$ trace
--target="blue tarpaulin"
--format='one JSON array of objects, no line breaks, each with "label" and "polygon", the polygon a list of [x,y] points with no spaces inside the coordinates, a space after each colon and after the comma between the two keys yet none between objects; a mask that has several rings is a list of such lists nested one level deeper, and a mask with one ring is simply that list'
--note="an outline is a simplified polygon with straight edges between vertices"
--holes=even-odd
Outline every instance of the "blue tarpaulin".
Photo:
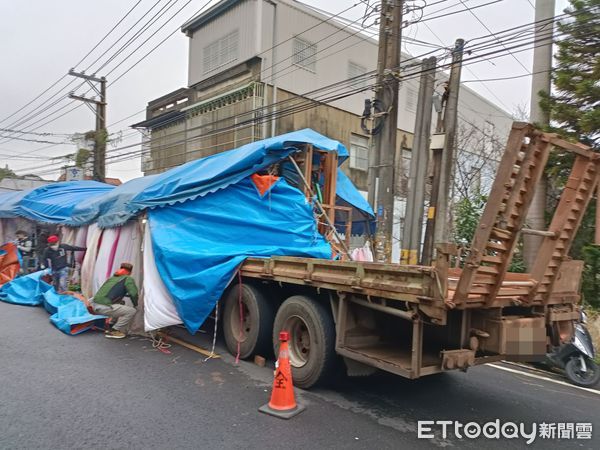
[{"label": "blue tarpaulin", "polygon": [[[338,197],[336,202],[337,206],[344,206],[352,208],[352,234],[374,234],[376,227],[376,221],[374,213],[371,207],[342,170],[338,168],[337,173],[336,195]],[[336,214],[336,227],[341,232],[345,231],[344,223],[346,222],[346,217],[342,214]]]},{"label": "blue tarpaulin", "polygon": [[[292,145],[302,143],[310,144],[322,150],[337,151],[340,163],[348,157],[347,149],[339,142],[328,138],[310,129],[306,129],[248,144],[237,149],[221,153],[187,163],[161,174],[134,179],[91,201],[83,202],[72,211],[72,222],[76,225],[82,225],[96,221],[101,228],[108,228],[122,225],[141,210],[186,201],[226,187],[262,169],[282,160],[295,150]],[[337,193],[345,206],[353,206],[356,210],[353,215],[359,228],[367,215],[374,216],[371,208],[343,173],[338,185]]]},{"label": "blue tarpaulin", "polygon": [[72,220],[74,224],[82,225],[95,222],[102,228],[108,228],[122,225],[132,217],[129,206],[131,199],[153,183],[158,175],[151,175],[134,179],[114,188],[109,192],[76,206],[72,213]]},{"label": "blue tarpaulin", "polygon": [[331,247],[317,231],[311,206],[305,202],[304,194],[281,179],[264,196],[260,195],[255,185],[248,177],[236,184],[207,196],[165,208],[152,209],[148,214],[156,263],[162,279],[170,293],[180,316],[189,331],[195,333],[210,313],[240,264],[249,256],[267,257],[281,255],[331,259]]},{"label": "blue tarpaulin", "polygon": [[328,138],[310,129],[305,129],[248,144],[236,149],[192,161],[158,175],[134,180],[118,188],[112,193],[93,202],[84,202],[73,213],[73,221],[80,225],[98,219],[98,224],[102,227],[112,227],[121,225],[144,209],[164,206],[190,200],[227,187],[262,169],[280,161],[296,150],[293,144],[310,144],[321,150],[338,152],[340,162],[349,157],[346,148],[339,142]]},{"label": "blue tarpaulin", "polygon": [[[340,163],[348,157],[346,147],[308,128],[250,144],[185,164],[158,175],[133,180],[118,188],[93,182],[57,183],[32,190],[17,201],[10,209],[29,219],[78,226],[96,221],[102,227],[120,226],[143,210],[149,209],[149,223],[157,266],[162,280],[172,296],[181,318],[190,332],[196,332],[213,308],[238,267],[246,257],[294,256],[330,259],[332,255],[331,247],[317,231],[312,205],[306,202],[303,192],[280,178],[267,193],[261,194],[249,176],[285,159],[297,149],[296,144],[309,144],[320,150],[337,152]],[[355,226],[364,228],[373,215],[371,208],[348,179],[339,170],[337,191],[339,204],[352,207]],[[81,316],[80,306],[71,306],[49,293],[45,305],[53,314],[53,323],[66,329],[71,327],[71,312],[76,320]],[[336,218],[336,223],[340,225],[344,217]]]},{"label": "blue tarpaulin", "polygon": [[83,302],[70,295],[58,294],[51,285],[40,279],[50,271],[46,270],[37,272],[16,278],[0,287],[0,300],[5,302],[19,305],[34,306],[43,305],[47,312],[51,314],[50,321],[60,330],[67,334],[72,335],[78,334],[89,329],[95,325],[102,327],[105,316],[90,314]]},{"label": "blue tarpaulin", "polygon": [[71,300],[60,304],[57,308],[57,312],[50,316],[50,322],[67,335],[76,335],[95,327],[102,328],[104,325],[104,320],[107,316],[95,315],[89,313],[84,303],[71,296]]},{"label": "blue tarpaulin", "polygon": [[19,216],[18,211],[18,207],[19,203],[23,197],[32,191],[34,189],[27,189],[29,190],[11,192],[7,193],[0,194],[0,218],[15,218]]},{"label": "blue tarpaulin", "polygon": [[34,306],[42,305],[44,300],[44,294],[47,290],[52,289],[52,286],[46,283],[40,278],[49,271],[39,271],[28,275],[16,278],[11,281],[6,283],[0,287],[0,300],[9,303],[21,305]]},{"label": "blue tarpaulin", "polygon": [[18,201],[17,210],[18,215],[34,221],[71,225],[77,224],[72,220],[72,212],[75,206],[83,202],[91,201],[94,197],[102,195],[107,193],[114,189],[114,186],[94,181],[73,181],[69,182],[54,183],[42,186],[32,190]]}]

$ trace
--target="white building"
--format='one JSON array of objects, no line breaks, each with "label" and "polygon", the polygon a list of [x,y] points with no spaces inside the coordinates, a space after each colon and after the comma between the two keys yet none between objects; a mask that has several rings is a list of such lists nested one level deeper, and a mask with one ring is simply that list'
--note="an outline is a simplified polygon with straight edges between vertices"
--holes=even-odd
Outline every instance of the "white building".
[{"label": "white building", "polygon": [[[294,0],[223,0],[183,25],[182,30],[189,38],[188,86],[148,103],[147,120],[133,126],[147,130],[146,152],[143,162],[144,173],[155,173],[196,158],[235,147],[251,141],[301,128],[308,127],[343,142],[350,150],[351,158],[344,168],[358,187],[365,190],[369,143],[369,138],[359,126],[365,99],[374,96],[372,91],[361,92],[308,109],[293,109],[294,105],[307,105],[307,99],[325,101],[334,93],[347,92],[360,89],[374,82],[374,78],[347,84],[324,92],[325,87],[376,70],[378,47],[377,41],[349,26]],[[460,122],[467,123],[485,138],[495,136],[506,139],[512,120],[508,113],[467,87],[461,86],[459,112]],[[415,77],[402,82],[399,93],[397,168],[397,195],[403,196],[406,186],[404,174],[412,143],[419,79]],[[435,91],[442,92],[447,75],[438,71]],[[407,64],[419,63],[418,59],[403,53],[402,60]],[[481,152],[486,148],[473,148],[468,151]]]}]

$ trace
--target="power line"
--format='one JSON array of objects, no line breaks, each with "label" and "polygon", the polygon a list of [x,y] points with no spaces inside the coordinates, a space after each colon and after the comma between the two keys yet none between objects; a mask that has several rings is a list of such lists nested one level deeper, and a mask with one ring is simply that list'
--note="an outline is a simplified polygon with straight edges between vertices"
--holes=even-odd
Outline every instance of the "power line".
[{"label": "power line", "polygon": [[[495,93],[484,84],[483,83],[483,87],[507,110],[511,109],[495,94]],[[429,30],[438,41],[443,44],[443,42],[439,36],[430,28],[428,24],[424,23],[425,27]],[[464,68],[471,73],[474,77],[478,79],[477,75],[468,67]]]},{"label": "power line", "polygon": [[[179,0],[169,0],[169,2],[160,9],[131,37],[110,57],[95,71],[100,71],[114,60],[147,31],[151,27],[160,20],[160,18],[179,2]],[[178,12],[169,19],[160,27],[151,34],[146,40],[150,39],[159,31],[170,22],[173,18],[183,7]],[[137,49],[132,51],[131,51],[128,56],[132,55]],[[184,7],[191,2],[188,1],[184,6]],[[121,63],[125,61],[126,57]]]},{"label": "power line", "polygon": [[[476,38],[477,39],[481,39],[485,37],[484,35],[484,37]],[[520,27],[522,28],[527,25],[523,25],[523,26]],[[484,44],[483,42],[482,44]]]},{"label": "power line", "polygon": [[[157,0],[138,20],[123,33],[121,35],[115,42],[90,64],[84,70],[85,73],[90,70],[94,64],[95,64],[104,56],[133,29],[159,4],[161,0]],[[166,7],[162,7],[160,11],[147,21],[137,33],[122,47],[116,53],[122,52],[124,48],[131,43],[136,39],[140,37],[141,33],[147,30],[147,26],[153,24],[152,20],[156,17],[156,15]],[[28,120],[21,121],[20,125],[31,120],[48,109],[65,99],[66,98],[61,97],[51,105],[48,106],[42,110],[25,118]],[[65,88],[69,87],[75,80],[71,80],[68,84],[64,86],[51,97],[47,99],[45,103],[63,92]],[[52,112],[52,115],[69,106],[66,105]],[[166,25],[166,23],[158,29],[155,33],[151,35],[148,39],[152,38],[160,29]],[[129,58],[131,54],[127,57],[116,66],[117,67],[123,63]],[[77,89],[85,84],[85,82],[83,82],[74,89]],[[91,89],[87,90],[84,95],[85,95],[91,91]],[[94,73],[101,69],[99,68],[94,70]],[[74,104],[73,100],[68,104]],[[56,118],[64,117],[64,114]],[[168,22],[173,19],[174,15],[173,17],[167,21]],[[105,63],[101,68],[105,67]],[[38,108],[44,104],[43,102]],[[30,123],[29,127],[33,126]],[[77,108],[81,106],[82,105],[78,105]],[[108,59],[111,60],[112,56]],[[44,118],[51,116],[49,115]],[[33,124],[40,122],[38,121]],[[71,111],[70,109],[67,113]],[[37,127],[36,129],[41,128]],[[171,2],[172,0],[168,0]]]},{"label": "power line", "polygon": [[[164,147],[169,147],[193,140],[212,136],[213,135],[231,131],[232,129],[243,128],[238,126],[229,126],[216,131],[208,135],[204,134],[195,138],[187,139],[173,143],[166,144]],[[357,90],[350,90],[352,91],[340,94],[325,101],[310,99],[304,101],[313,105],[308,107],[311,107],[319,106],[321,104],[326,104],[339,99],[343,97],[356,94]],[[140,151],[135,151],[128,154],[111,156],[111,159],[127,157],[131,160],[131,155],[137,157],[144,153],[144,150]],[[255,120],[250,120],[248,126],[252,126],[270,119],[270,117],[263,116],[261,120],[257,121]],[[286,115],[293,114],[299,111],[298,107],[292,107],[294,108],[283,111]],[[496,51],[497,57],[502,57],[508,50],[513,50],[512,46],[510,49]],[[470,61],[479,59],[479,57],[472,57],[465,60]],[[141,144],[133,144],[124,148],[130,148]],[[168,137],[178,133],[172,133],[164,137]],[[307,105],[299,105],[306,109]],[[150,150],[157,150],[156,146]],[[169,155],[169,157],[179,156],[177,155]],[[118,161],[123,161],[126,159],[122,159]],[[413,76],[417,76],[416,72]],[[193,150],[190,152],[197,151],[198,150]],[[121,150],[122,148],[115,150]],[[282,116],[281,112],[279,115]],[[227,120],[224,119],[220,121]],[[528,49],[524,49],[523,51]]]},{"label": "power line", "polygon": [[[477,16],[473,10],[473,8],[469,8],[464,2],[464,0],[459,0],[471,14],[489,33],[495,37],[495,33],[491,31],[489,27]],[[529,74],[531,73],[529,69],[524,66],[522,62],[515,57],[510,51],[509,53],[518,64]],[[505,48],[504,44],[500,44]]]},{"label": "power line", "polygon": [[[451,12],[436,16],[425,18],[419,22],[422,22],[439,19],[440,18],[448,17],[448,16],[466,12],[469,8],[466,8],[468,9],[457,11]],[[504,1],[505,0],[495,0],[479,5],[474,6],[469,9],[476,9],[491,5],[497,3]]]},{"label": "power line", "polygon": [[[13,137],[12,139],[23,141],[38,143],[53,144],[59,145],[60,144],[67,143],[65,142],[56,142],[44,140],[32,139],[17,137]],[[5,136],[1,134],[0,133],[0,138],[3,138],[7,136]]]},{"label": "power line", "polygon": [[[63,117],[76,109],[80,108],[83,104],[78,104],[73,108],[60,115],[49,121],[41,125],[36,128],[33,129],[36,130],[47,124],[59,119],[59,118]],[[182,7],[172,16],[147,39],[149,39],[153,38],[152,37],[172,20],[183,9],[183,7]],[[29,127],[37,123],[66,108],[70,105],[74,103],[73,100],[66,105],[54,111],[50,114],[41,119],[40,119],[32,124],[29,125]],[[120,66],[121,65],[141,47],[140,45],[138,48],[131,53],[118,64],[113,70]],[[143,59],[146,57],[155,50],[167,40],[165,39],[162,41],[149,52],[141,59]],[[58,103],[64,99],[62,98],[61,98],[48,107],[47,107],[42,111],[44,111],[51,107],[56,105]],[[205,8],[210,2],[209,0],[200,10],[193,14],[195,15],[197,14]],[[184,5],[184,7],[188,5],[189,4],[191,0]],[[91,90],[90,88],[84,95],[90,92]],[[125,36],[131,29],[130,27],[130,29],[126,31]],[[31,117],[28,119],[30,120],[35,117],[35,115]],[[99,60],[97,58],[92,65]],[[134,67],[132,66],[129,70],[124,73],[126,73]],[[148,13],[148,12],[143,16],[141,17],[145,17]],[[4,141],[4,142],[8,142],[9,139]],[[114,84],[115,80],[110,84]],[[118,77],[121,78],[124,74]],[[147,40],[143,43],[146,44]],[[138,20],[137,24],[141,20]],[[118,42],[123,36],[117,41]],[[83,83],[78,86],[85,84]],[[172,33],[169,37],[173,34],[175,33]],[[137,63],[133,65],[135,66]],[[177,30],[179,29],[178,27]],[[140,62],[139,60],[138,63]],[[110,73],[113,71],[109,72]]]},{"label": "power line", "polygon": [[549,70],[543,70],[530,73],[513,76],[508,76],[495,78],[470,80],[466,80],[461,83],[485,82],[488,82],[501,81],[521,78],[531,76],[537,74],[550,72],[553,70],[551,69]]},{"label": "power line", "polygon": [[[141,2],[141,0],[138,0],[130,9],[109,31],[77,64],[78,65],[84,60],[113,32],[129,15]],[[33,103],[51,89],[68,76],[65,74],[39,94],[33,99],[26,104],[10,115],[0,120],[0,123],[4,122],[18,113]]]}]

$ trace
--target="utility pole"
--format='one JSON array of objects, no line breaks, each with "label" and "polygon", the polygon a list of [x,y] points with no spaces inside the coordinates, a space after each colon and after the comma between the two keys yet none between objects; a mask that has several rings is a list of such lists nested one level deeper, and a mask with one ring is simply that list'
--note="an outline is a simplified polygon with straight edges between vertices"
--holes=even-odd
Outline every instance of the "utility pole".
[{"label": "utility pole", "polygon": [[[539,91],[549,94],[551,89],[551,76],[553,47],[551,42],[547,44],[549,26],[552,30],[554,26],[553,20],[555,11],[555,0],[536,0],[535,7],[535,19],[536,25],[534,37],[534,46],[530,111],[530,122],[540,126],[549,125],[549,115],[541,109],[539,103]],[[533,229],[542,230],[546,228],[545,214],[547,183],[545,176],[542,177],[537,185],[527,218],[527,223]],[[528,269],[532,268],[543,239],[542,237],[533,235],[523,235],[523,255],[525,264]]]},{"label": "utility pole", "polygon": [[449,217],[451,200],[450,196],[456,143],[456,139],[458,112],[458,104],[464,42],[464,39],[457,39],[454,48],[450,75],[448,86],[447,99],[443,123],[445,135],[444,145],[440,160],[438,201],[434,211],[435,215],[434,243],[442,243],[449,242],[450,236]]},{"label": "utility pole", "polygon": [[374,247],[377,262],[391,262],[392,254],[394,200],[395,177],[394,176],[397,129],[399,76],[399,68],[400,62],[403,0],[383,0],[381,7],[377,80],[378,86],[375,97],[383,107],[386,115],[382,117],[383,123],[381,130],[374,138],[374,152],[377,153],[376,163],[372,168],[372,182],[369,187],[374,193],[373,202],[377,216],[377,230]]},{"label": "utility pole", "polygon": [[[73,93],[68,94],[70,98],[84,102],[94,113],[96,118],[95,127],[95,138],[93,168],[93,176],[94,180],[104,182],[106,173],[105,169],[106,149],[107,132],[106,127],[106,79],[103,77],[98,78],[94,76],[87,75],[75,71],[71,68],[69,75],[84,79],[98,95],[99,100],[82,96],[78,96]],[[97,83],[101,86],[99,88],[93,83]],[[95,109],[91,106],[89,104],[95,104]]]},{"label": "utility pole", "polygon": [[[435,214],[438,201],[441,174],[443,145],[438,144],[435,146],[431,145],[432,155],[431,194],[427,214],[427,218],[425,234],[423,245],[423,249],[420,262],[421,265],[431,265],[434,251],[434,235],[436,214]],[[444,137],[443,109],[447,99],[447,83],[444,96],[438,100],[436,107],[437,112],[436,127],[436,136],[440,136]]]},{"label": "utility pole", "polygon": [[411,161],[407,202],[405,217],[405,225],[402,242],[401,263],[415,265],[419,263],[424,210],[425,190],[425,184],[429,159],[433,99],[436,63],[438,59],[434,57],[423,59],[414,132],[414,138],[411,155]]}]

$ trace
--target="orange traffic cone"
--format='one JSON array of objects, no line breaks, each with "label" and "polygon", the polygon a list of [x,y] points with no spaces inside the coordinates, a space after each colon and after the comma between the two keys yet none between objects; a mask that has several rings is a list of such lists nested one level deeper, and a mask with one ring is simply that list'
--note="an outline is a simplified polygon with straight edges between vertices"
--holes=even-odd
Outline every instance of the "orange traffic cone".
[{"label": "orange traffic cone", "polygon": [[304,410],[304,406],[296,403],[294,395],[292,376],[289,358],[288,342],[290,334],[286,331],[282,331],[279,336],[280,342],[280,347],[277,367],[275,373],[272,394],[269,403],[259,408],[261,412],[285,419],[288,419],[298,414]]}]

